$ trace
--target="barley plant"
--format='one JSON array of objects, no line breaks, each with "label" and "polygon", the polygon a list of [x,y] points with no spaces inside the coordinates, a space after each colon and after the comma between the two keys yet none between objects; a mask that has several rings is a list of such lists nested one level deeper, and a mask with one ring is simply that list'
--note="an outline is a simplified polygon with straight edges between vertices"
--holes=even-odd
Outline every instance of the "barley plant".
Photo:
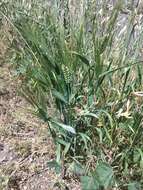
[{"label": "barley plant", "polygon": [[14,36],[11,46],[12,57],[11,61],[16,79],[19,78],[21,82],[21,87],[20,92],[33,107],[33,112],[46,123],[56,147],[56,160],[52,162],[47,162],[49,167],[54,166],[57,172],[62,172],[65,167],[64,178],[70,170],[81,180],[83,190],[116,189],[121,189],[138,190],[143,188],[143,125],[142,121],[143,115],[143,108],[142,75],[143,71],[142,44],[143,35],[142,12],[142,1],[124,1],[94,0],[88,1],[84,0],[80,1],[48,1],[22,1],[11,0],[11,2],[5,1],[1,3],[1,17],[5,19],[11,26],[11,30]]}]

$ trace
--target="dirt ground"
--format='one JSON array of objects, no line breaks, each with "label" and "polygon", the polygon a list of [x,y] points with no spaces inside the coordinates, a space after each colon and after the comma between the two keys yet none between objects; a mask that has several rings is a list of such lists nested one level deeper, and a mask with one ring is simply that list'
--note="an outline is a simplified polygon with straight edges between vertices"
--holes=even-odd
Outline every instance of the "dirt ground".
[{"label": "dirt ground", "polygon": [[18,91],[19,85],[12,77],[9,71],[8,65],[3,63],[5,61],[0,57],[0,190],[46,190],[61,189],[56,187],[54,189],[54,184],[57,182],[61,183],[65,183],[69,189],[74,190],[80,190],[80,186],[79,183],[72,179],[67,181],[63,181],[60,175],[58,175],[52,170],[48,169],[47,162],[55,158],[54,152],[55,148],[48,132],[47,126],[32,115],[29,110],[30,106],[25,100],[18,95]]}]

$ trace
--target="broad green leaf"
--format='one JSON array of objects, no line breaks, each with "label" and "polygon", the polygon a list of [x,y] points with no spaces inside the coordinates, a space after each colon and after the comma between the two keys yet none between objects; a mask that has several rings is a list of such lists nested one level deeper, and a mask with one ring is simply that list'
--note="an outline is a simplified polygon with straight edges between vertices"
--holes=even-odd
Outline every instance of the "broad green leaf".
[{"label": "broad green leaf", "polygon": [[85,171],[86,172],[83,166],[80,164],[74,161],[74,162],[71,163],[69,167],[70,172],[71,171],[75,174],[79,176],[85,175]]},{"label": "broad green leaf", "polygon": [[131,68],[133,66],[141,64],[143,61],[135,61],[134,63],[130,63],[130,65],[128,64],[124,66],[119,67],[112,69],[111,69],[100,74],[99,78],[100,76],[100,78],[109,74],[113,73],[117,71],[120,71],[126,68]]},{"label": "broad green leaf", "polygon": [[56,138],[56,142],[65,146],[63,153],[64,151],[64,155],[66,155],[71,145],[71,144],[59,138]]},{"label": "broad green leaf", "polygon": [[56,147],[56,161],[58,164],[61,163],[61,151],[62,147],[61,149],[61,144],[58,144],[57,142]]},{"label": "broad green leaf", "polygon": [[93,175],[95,178],[96,179],[97,179],[101,187],[102,185],[105,189],[110,187],[112,183],[113,177],[113,170],[110,165],[106,164],[108,163],[101,163],[103,162],[99,163]]},{"label": "broad green leaf", "polygon": [[67,154],[70,148],[71,144],[69,143],[67,143],[65,147],[63,153],[64,151],[64,156]]},{"label": "broad green leaf", "polygon": [[82,176],[81,178],[81,182],[82,190],[99,190],[99,184],[97,180],[92,177],[86,176]]},{"label": "broad green leaf", "polygon": [[97,119],[98,119],[98,115],[94,114],[96,113],[86,112],[88,113],[81,114],[84,116],[89,117],[93,117]]},{"label": "broad green leaf", "polygon": [[55,121],[51,121],[51,123],[53,123],[60,127],[61,127],[67,131],[72,133],[75,134],[76,134],[76,132],[74,128],[68,125],[63,124]]},{"label": "broad green leaf", "polygon": [[140,183],[136,182],[134,182],[129,184],[128,185],[128,190],[141,190],[141,186]]},{"label": "broad green leaf", "polygon": [[103,141],[102,142],[103,138],[103,134],[101,129],[96,127],[95,129],[96,129],[99,136],[100,142],[101,144]]},{"label": "broad green leaf", "polygon": [[65,103],[66,105],[68,103],[65,97],[59,92],[55,90],[53,90],[52,93],[57,99]]},{"label": "broad green leaf", "polygon": [[92,142],[90,138],[90,137],[83,133],[79,133],[79,134],[81,137],[85,145],[85,148],[88,149],[88,143],[89,141],[92,145]]},{"label": "broad green leaf", "polygon": [[111,167],[106,163],[100,162],[102,163],[99,163],[96,169],[93,173],[92,176],[88,177],[90,176],[85,176],[81,177],[82,189],[85,190],[91,190],[91,189],[95,190],[99,190],[105,188],[105,189],[110,188],[112,187],[113,177],[113,171]]}]

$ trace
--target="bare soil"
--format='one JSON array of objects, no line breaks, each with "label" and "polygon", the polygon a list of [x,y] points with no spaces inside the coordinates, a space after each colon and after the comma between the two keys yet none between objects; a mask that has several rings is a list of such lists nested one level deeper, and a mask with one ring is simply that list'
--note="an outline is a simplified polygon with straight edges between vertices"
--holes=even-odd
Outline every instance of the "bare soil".
[{"label": "bare soil", "polygon": [[80,186],[78,182],[72,179],[68,180],[63,180],[61,176],[56,174],[54,170],[50,170],[47,166],[47,162],[55,158],[55,153],[54,155],[55,148],[52,142],[52,140],[48,132],[48,126],[40,121],[32,115],[30,111],[31,107],[25,100],[18,95],[18,88],[20,88],[19,83],[14,81],[10,73],[7,65],[2,63],[4,62],[0,58],[0,190],[47,190],[66,189],[65,187],[61,188],[57,187],[54,187],[54,184],[58,182],[61,184],[66,184],[69,189],[76,190],[80,190]]}]

